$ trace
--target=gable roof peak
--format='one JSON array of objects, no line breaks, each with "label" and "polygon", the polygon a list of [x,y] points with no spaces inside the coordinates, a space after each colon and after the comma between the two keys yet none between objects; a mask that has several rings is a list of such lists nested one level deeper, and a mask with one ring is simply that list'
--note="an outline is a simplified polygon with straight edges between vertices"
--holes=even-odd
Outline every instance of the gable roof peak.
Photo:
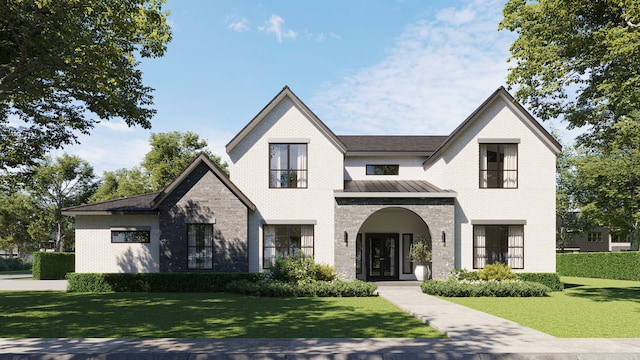
[{"label": "gable roof peak", "polygon": [[562,150],[562,146],[516,99],[508,92],[504,86],[500,86],[457,127],[447,138],[433,154],[433,155],[422,164],[426,168],[436,161],[445,149],[459,137],[461,133],[473,123],[484,110],[498,99],[502,98],[513,111],[521,114],[522,118],[530,123],[534,130],[551,150],[557,154]]},{"label": "gable roof peak", "polygon": [[297,95],[290,89],[288,85],[285,85],[279,93],[246,125],[240,131],[226,146],[226,152],[230,153],[265,117],[287,96],[303,114],[339,149],[344,153],[346,152],[346,147],[331,129],[330,130]]}]

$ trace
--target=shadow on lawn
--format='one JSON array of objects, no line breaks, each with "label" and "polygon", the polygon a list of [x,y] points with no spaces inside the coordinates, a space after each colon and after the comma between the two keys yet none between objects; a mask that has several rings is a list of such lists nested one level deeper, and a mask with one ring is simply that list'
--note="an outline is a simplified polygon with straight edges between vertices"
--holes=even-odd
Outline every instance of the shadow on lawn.
[{"label": "shadow on lawn", "polygon": [[[377,307],[375,303],[380,298],[350,298],[338,302],[320,298],[260,298],[220,293],[115,293],[100,294],[46,292],[13,292],[0,294],[0,314],[12,314],[3,318],[0,337],[41,338],[46,339],[18,339],[10,345],[21,344],[35,352],[58,353],[67,351],[78,353],[88,350],[92,353],[146,353],[151,351],[231,354],[240,353],[279,355],[286,353],[304,352],[309,348],[332,354],[355,353],[413,353],[418,354],[437,353],[439,359],[459,359],[464,354],[488,353],[494,346],[510,346],[510,336],[518,334],[506,327],[499,338],[488,336],[482,330],[482,323],[472,330],[457,333],[457,341],[446,339],[418,338],[419,324],[395,307]],[[378,337],[399,337],[392,342],[372,339]],[[84,338],[116,338],[105,342],[99,340]],[[533,343],[537,339],[521,339]]]},{"label": "shadow on lawn", "polygon": [[566,293],[568,296],[583,297],[589,298],[590,300],[603,302],[616,301],[630,301],[640,303],[640,287],[625,287],[627,288],[611,287],[599,288],[573,284],[565,284],[565,289],[571,291]]}]

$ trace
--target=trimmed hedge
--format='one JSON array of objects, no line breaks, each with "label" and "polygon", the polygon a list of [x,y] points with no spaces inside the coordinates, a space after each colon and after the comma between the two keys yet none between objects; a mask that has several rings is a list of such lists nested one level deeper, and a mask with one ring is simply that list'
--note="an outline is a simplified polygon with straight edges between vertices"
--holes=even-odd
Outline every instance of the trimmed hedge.
[{"label": "trimmed hedge", "polygon": [[6,258],[0,257],[0,271],[13,271],[30,270],[32,266],[32,263],[25,260],[21,258]]},{"label": "trimmed hedge", "polygon": [[242,280],[229,283],[226,288],[227,292],[254,296],[275,297],[362,297],[375,296],[375,291],[378,287],[373,283],[365,282],[357,280],[349,281],[335,280],[330,282],[324,281],[318,281],[310,283],[300,284],[265,279],[255,282],[246,280]]},{"label": "trimmed hedge", "polygon": [[446,280],[432,280],[426,281],[421,284],[421,288],[424,293],[431,295],[450,297],[540,297],[547,296],[551,289],[543,284],[533,282],[521,281],[458,281],[454,279]]},{"label": "trimmed hedge", "polygon": [[564,291],[564,285],[561,281],[559,275],[556,273],[516,273],[519,280],[523,281],[534,282],[542,284],[548,287],[553,291]]},{"label": "trimmed hedge", "polygon": [[614,252],[592,253],[562,253],[556,255],[556,262],[557,272],[563,276],[598,278],[622,280],[631,280],[640,281],[640,252],[635,251],[633,252]]},{"label": "trimmed hedge", "polygon": [[67,276],[69,292],[221,292],[225,291],[227,284],[231,282],[240,280],[257,281],[264,278],[264,274],[256,273],[103,273],[69,273]]},{"label": "trimmed hedge", "polygon": [[35,252],[33,255],[32,271],[33,279],[38,280],[63,280],[67,274],[75,271],[75,253],[65,252]]}]

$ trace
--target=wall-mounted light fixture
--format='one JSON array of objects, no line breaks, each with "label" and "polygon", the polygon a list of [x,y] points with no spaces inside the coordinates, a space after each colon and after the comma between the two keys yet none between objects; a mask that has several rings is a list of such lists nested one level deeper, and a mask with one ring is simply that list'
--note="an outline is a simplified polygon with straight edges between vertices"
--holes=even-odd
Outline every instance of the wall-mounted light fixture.
[{"label": "wall-mounted light fixture", "polygon": [[443,247],[446,247],[446,235],[445,231],[442,231],[442,243]]},{"label": "wall-mounted light fixture", "polygon": [[343,241],[344,239],[344,245],[347,246],[348,246],[348,232],[346,231],[344,231],[344,236]]}]

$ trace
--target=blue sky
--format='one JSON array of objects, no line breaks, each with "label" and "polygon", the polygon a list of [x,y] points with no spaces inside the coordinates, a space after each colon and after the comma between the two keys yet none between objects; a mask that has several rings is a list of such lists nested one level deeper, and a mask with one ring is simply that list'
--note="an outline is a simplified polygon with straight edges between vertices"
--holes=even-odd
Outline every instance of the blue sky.
[{"label": "blue sky", "polygon": [[97,173],[136,166],[150,149],[148,143],[151,132],[192,131],[207,141],[211,150],[226,160],[225,145],[248,122],[287,84],[336,134],[419,135],[447,135],[496,89],[505,84],[508,66],[509,46],[515,38],[514,34],[497,30],[504,0],[437,1],[409,0],[238,1],[168,0],[165,7],[172,12],[168,19],[173,31],[173,38],[163,59],[143,59],[144,83],[155,89],[154,100],[157,113],[152,122],[153,129],[128,128],[123,122],[115,120],[98,124],[90,136],[80,136],[81,144],[68,147],[63,151],[79,156],[93,165]]}]

